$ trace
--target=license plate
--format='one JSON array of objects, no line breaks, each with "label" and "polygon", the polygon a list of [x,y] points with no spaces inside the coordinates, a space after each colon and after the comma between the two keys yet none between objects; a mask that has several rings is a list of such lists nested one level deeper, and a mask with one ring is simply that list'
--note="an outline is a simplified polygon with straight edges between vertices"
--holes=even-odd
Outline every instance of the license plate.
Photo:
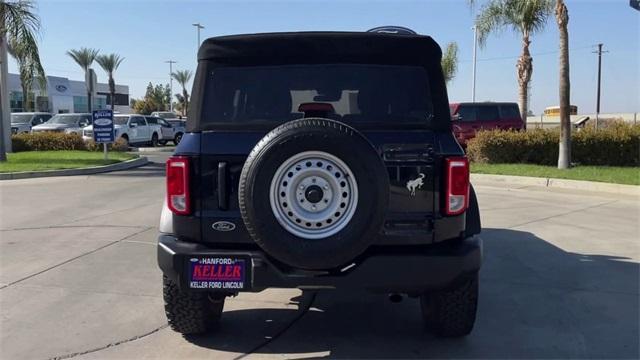
[{"label": "license plate", "polygon": [[213,257],[201,257],[189,259],[189,288],[193,289],[214,290],[228,290],[235,291],[244,289],[249,287],[248,283],[250,270],[250,260],[245,258],[239,258],[231,256],[217,256]]}]

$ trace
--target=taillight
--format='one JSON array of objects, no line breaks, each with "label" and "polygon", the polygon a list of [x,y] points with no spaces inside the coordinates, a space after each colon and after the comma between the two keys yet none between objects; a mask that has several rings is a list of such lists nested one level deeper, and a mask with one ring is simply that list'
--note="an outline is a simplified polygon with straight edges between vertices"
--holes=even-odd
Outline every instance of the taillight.
[{"label": "taillight", "polygon": [[189,160],[187,157],[175,156],[169,158],[166,164],[167,202],[169,209],[174,213],[180,215],[186,215],[190,213],[191,209],[189,185]]},{"label": "taillight", "polygon": [[445,215],[457,215],[462,213],[468,208],[469,198],[469,164],[466,157],[451,157],[445,159],[445,187]]}]

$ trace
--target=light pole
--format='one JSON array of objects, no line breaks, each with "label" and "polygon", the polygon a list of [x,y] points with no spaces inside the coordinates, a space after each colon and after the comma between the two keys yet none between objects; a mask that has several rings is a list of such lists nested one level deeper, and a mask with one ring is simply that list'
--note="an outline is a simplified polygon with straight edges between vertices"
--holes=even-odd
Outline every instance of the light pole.
[{"label": "light pole", "polygon": [[170,78],[170,96],[169,100],[170,104],[170,111],[173,112],[173,103],[172,99],[173,95],[172,88],[172,82],[173,78],[172,73],[173,75],[172,69],[172,65],[177,62],[172,60],[168,60],[164,62],[167,63],[168,63],[170,67],[170,74],[169,72]]},{"label": "light pole", "polygon": [[197,28],[197,49],[199,49],[201,43],[200,38],[200,30],[206,28],[199,23],[194,23],[193,26]]},{"label": "light pole", "polygon": [[477,32],[477,26],[473,26],[474,34],[474,41],[473,56],[472,77],[472,102],[475,102],[476,84],[476,76],[477,48],[478,39]]},{"label": "light pole", "polygon": [[593,52],[597,54],[598,54],[598,66],[597,91],[596,114],[596,118],[595,127],[597,131],[599,124],[600,103],[601,83],[601,72],[602,54],[607,52],[609,51],[603,51],[602,49],[603,45],[604,44],[601,43],[597,44],[598,48],[598,50]]}]

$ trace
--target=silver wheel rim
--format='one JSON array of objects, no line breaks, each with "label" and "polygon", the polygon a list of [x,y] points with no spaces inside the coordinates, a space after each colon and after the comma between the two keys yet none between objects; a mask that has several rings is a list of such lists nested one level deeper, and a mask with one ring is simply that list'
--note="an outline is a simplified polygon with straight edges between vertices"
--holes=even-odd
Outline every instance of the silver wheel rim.
[{"label": "silver wheel rim", "polygon": [[356,210],[358,195],[358,191],[356,179],[348,166],[336,156],[322,151],[307,151],[295,155],[286,160],[276,171],[272,179],[270,190],[270,202],[273,213],[278,221],[287,231],[296,236],[307,239],[322,239],[333,235],[340,231],[348,224]]}]

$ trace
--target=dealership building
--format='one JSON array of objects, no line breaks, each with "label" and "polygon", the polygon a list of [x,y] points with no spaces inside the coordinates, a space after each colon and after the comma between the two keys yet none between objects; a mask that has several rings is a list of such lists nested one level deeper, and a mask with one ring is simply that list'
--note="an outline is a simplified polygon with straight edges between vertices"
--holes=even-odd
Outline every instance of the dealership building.
[{"label": "dealership building", "polygon": [[[29,108],[38,111],[54,113],[76,113],[87,112],[87,90],[84,81],[76,81],[63,77],[51,76],[47,76],[47,86],[46,91],[40,91],[38,81],[34,81],[32,94],[29,98],[31,102],[35,100],[35,106],[31,105]],[[8,77],[8,88],[11,112],[23,112],[23,92],[19,75],[10,73]],[[93,97],[93,110],[105,109],[109,109],[111,103],[108,83],[97,83]],[[115,110],[124,113],[129,113],[131,110],[129,106],[129,87],[126,85],[115,85]]]}]

